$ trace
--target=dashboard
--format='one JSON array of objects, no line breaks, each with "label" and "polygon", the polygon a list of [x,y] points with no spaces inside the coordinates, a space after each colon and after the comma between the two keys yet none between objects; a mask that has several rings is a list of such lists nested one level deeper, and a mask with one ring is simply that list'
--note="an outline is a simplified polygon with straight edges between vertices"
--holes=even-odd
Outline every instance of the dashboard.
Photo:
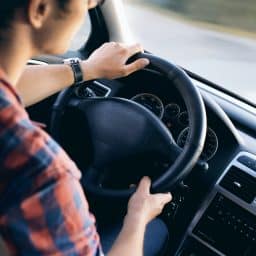
[{"label": "dashboard", "polygon": [[[223,110],[202,92],[206,107],[208,121],[207,136],[201,159],[209,164],[209,169],[204,171],[196,166],[189,177],[184,182],[184,187],[174,190],[174,200],[167,209],[165,217],[176,236],[171,245],[172,255],[185,256],[251,256],[256,255],[256,247],[255,243],[256,235],[256,171],[253,172],[251,168],[246,167],[244,163],[253,160],[241,161],[244,157],[254,159],[256,168],[256,156],[240,151],[242,142],[237,129]],[[107,87],[111,88],[110,96],[121,97],[132,100],[151,111],[162,121],[172,134],[178,146],[182,148],[186,145],[189,132],[189,119],[187,109],[176,89],[167,84],[164,78],[159,75],[150,73],[144,74],[140,73],[113,83],[108,81],[100,81],[98,85],[102,84]]]}]

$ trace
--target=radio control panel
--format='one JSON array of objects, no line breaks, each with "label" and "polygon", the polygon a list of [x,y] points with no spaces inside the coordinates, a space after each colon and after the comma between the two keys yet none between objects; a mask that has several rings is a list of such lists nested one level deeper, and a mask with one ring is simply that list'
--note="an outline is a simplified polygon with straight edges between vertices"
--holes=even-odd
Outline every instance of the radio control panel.
[{"label": "radio control panel", "polygon": [[231,162],[217,182],[212,192],[196,215],[191,225],[185,238],[179,254],[181,256],[209,256],[255,256],[256,254],[256,156],[246,152],[242,152],[236,156],[234,160]]}]

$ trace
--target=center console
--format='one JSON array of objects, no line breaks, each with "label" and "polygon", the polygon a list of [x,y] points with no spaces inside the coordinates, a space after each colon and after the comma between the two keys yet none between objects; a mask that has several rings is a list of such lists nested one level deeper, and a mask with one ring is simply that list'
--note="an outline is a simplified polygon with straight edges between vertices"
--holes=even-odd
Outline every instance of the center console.
[{"label": "center console", "polygon": [[230,164],[218,181],[214,189],[194,218],[178,254],[180,256],[216,256],[220,255],[233,256],[256,256],[256,156],[246,153],[240,153]]}]

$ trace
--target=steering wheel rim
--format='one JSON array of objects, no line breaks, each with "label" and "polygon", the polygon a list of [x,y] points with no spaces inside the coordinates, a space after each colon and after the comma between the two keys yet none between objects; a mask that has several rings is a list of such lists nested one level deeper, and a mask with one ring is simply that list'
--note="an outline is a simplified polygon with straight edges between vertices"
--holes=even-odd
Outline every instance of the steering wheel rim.
[{"label": "steering wheel rim", "polygon": [[[168,170],[152,183],[152,190],[155,192],[164,192],[169,191],[176,185],[182,181],[190,172],[198,160],[202,152],[204,145],[206,136],[207,124],[206,112],[203,100],[199,91],[191,81],[185,72],[175,65],[160,58],[149,54],[141,53],[134,57],[133,59],[140,58],[148,58],[150,61],[150,68],[159,72],[170,81],[171,85],[176,87],[184,101],[188,112],[190,125],[190,132],[188,142],[177,158],[174,164],[168,168]],[[129,196],[133,193],[134,188],[120,190],[108,189],[94,186],[94,168],[90,168],[87,172],[92,174],[86,177],[82,182],[86,189],[99,196],[118,198],[123,198]],[[60,122],[62,114],[69,99],[72,92],[73,91],[69,88],[60,93],[54,105],[51,126],[51,132],[55,139],[59,140]],[[148,118],[151,119],[151,117],[157,119],[151,112],[140,106],[136,106],[139,108],[143,108],[143,111],[147,111]],[[161,123],[163,131],[166,132],[167,128]],[[159,124],[161,122],[158,118]]]}]

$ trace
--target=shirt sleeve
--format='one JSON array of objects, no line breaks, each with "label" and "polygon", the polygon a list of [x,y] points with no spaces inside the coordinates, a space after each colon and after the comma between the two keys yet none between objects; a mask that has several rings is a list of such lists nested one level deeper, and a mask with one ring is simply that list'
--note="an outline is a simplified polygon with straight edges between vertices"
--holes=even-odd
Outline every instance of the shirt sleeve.
[{"label": "shirt sleeve", "polygon": [[87,201],[79,181],[81,175],[76,166],[56,142],[42,130],[32,124],[26,112],[9,91],[4,90],[0,87],[0,200],[0,232],[13,255],[72,255],[95,256],[102,255],[98,234],[96,230],[94,217],[90,214]]}]

